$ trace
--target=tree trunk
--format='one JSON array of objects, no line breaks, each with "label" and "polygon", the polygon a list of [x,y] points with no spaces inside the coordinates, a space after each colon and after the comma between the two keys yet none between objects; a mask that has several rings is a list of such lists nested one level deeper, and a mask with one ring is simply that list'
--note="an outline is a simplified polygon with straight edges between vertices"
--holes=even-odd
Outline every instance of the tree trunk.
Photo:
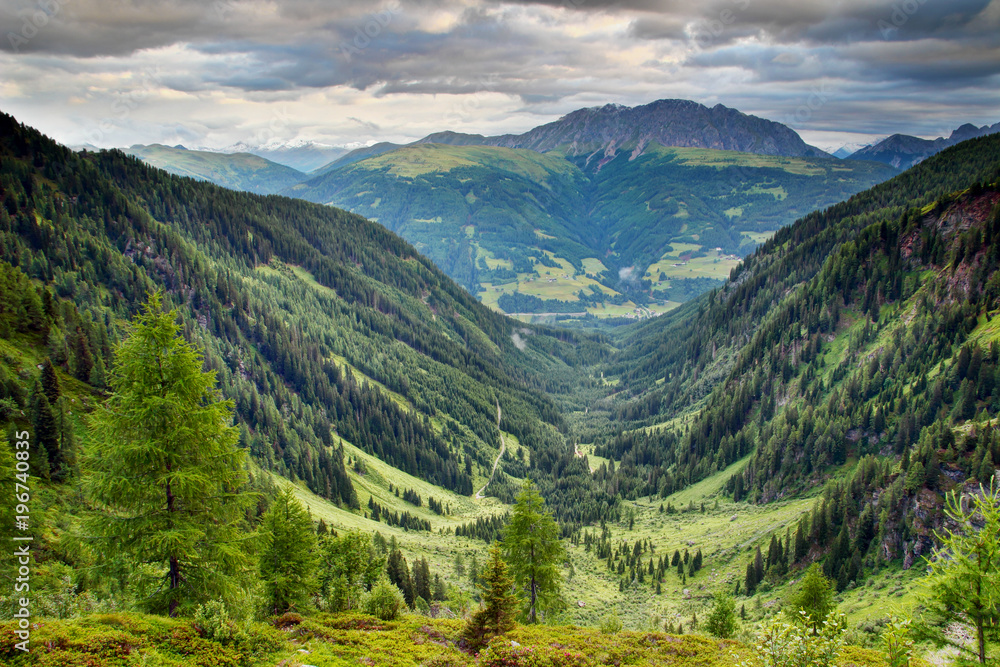
[{"label": "tree trunk", "polygon": [[535,576],[531,575],[531,606],[528,610],[528,623],[536,623],[539,621],[535,616],[535,602],[538,598],[538,584],[535,583]]},{"label": "tree trunk", "polygon": [[979,662],[982,664],[986,664],[986,656],[984,630],[984,622],[982,618],[978,618],[976,622],[977,637],[978,645],[978,652]]},{"label": "tree trunk", "polygon": [[[169,572],[170,588],[171,592],[179,587],[180,579],[179,562],[176,556],[170,556]],[[178,602],[175,596],[171,596],[169,607],[169,617],[176,617],[177,613]]]},{"label": "tree trunk", "polygon": [[[171,592],[169,606],[169,616],[174,618],[177,614],[178,602],[176,596],[172,593],[180,586],[180,570],[179,561],[176,555],[171,555],[169,559],[169,589]],[[168,519],[168,526],[172,528],[172,515],[175,511],[175,498],[172,492],[171,485],[167,481],[166,488]],[[170,470],[169,463],[166,470]]]},{"label": "tree trunk", "polygon": [[529,623],[533,624],[537,622],[536,613],[537,585],[534,573],[535,562],[534,555],[534,546],[532,544],[530,553],[532,573],[530,581],[530,594]]}]

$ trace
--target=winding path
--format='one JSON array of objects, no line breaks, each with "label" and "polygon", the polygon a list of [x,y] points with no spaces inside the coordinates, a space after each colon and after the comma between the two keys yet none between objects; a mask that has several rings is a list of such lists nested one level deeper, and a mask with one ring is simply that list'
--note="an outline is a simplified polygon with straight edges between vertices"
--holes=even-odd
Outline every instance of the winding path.
[{"label": "winding path", "polygon": [[492,480],[501,459],[505,452],[505,442],[503,433],[500,427],[501,415],[502,415],[500,406],[497,399],[497,426],[500,434],[501,448],[499,453],[493,465],[490,476],[486,483],[475,495],[475,499],[482,499],[484,498],[483,494],[489,484]]}]

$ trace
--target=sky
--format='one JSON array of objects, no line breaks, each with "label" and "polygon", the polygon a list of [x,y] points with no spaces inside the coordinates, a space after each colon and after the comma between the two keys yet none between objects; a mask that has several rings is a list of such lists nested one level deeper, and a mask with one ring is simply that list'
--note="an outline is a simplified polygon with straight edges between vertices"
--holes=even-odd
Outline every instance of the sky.
[{"label": "sky", "polygon": [[825,149],[866,142],[897,132],[934,138],[968,121],[978,125],[1000,122],[1000,0],[823,0],[508,0],[377,0],[373,2],[232,0],[0,0],[0,109],[68,145],[123,146],[151,142],[221,149],[242,142],[253,145],[311,141],[351,147],[382,141],[408,142],[441,130],[495,134],[525,131],[579,108],[615,103],[632,106],[666,98],[690,99],[713,107],[717,103],[790,125],[809,142]]}]

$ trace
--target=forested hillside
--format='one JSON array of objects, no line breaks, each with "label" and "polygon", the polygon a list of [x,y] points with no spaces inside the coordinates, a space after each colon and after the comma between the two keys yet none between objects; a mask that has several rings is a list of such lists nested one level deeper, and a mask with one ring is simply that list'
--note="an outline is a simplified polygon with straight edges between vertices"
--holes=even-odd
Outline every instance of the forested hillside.
[{"label": "forested hillside", "polygon": [[618,153],[601,158],[599,167],[589,163],[590,154],[569,154],[564,147],[544,154],[525,148],[417,143],[337,166],[286,190],[285,194],[347,209],[377,221],[407,239],[457,282],[484,301],[508,312],[584,312],[603,317],[628,314],[638,306],[670,306],[720,284],[736,261],[774,231],[813,210],[831,205],[896,173],[891,167],[869,162],[764,155],[698,148],[667,148],[655,142],[620,145]]},{"label": "forested hillside", "polygon": [[[397,236],[357,216],[295,200],[246,194],[165,174],[117,151],[77,155],[3,115],[0,226],[0,259],[36,285],[25,298],[44,304],[40,317],[25,319],[29,340],[40,340],[56,368],[101,391],[112,345],[122,337],[122,325],[153,290],[161,290],[182,315],[185,335],[205,349],[207,367],[217,371],[224,393],[235,401],[242,443],[262,466],[306,483],[315,493],[347,506],[358,504],[336,438],[343,439],[405,471],[462,494],[472,494],[474,479],[487,475],[499,442],[496,420],[498,402],[505,416],[503,428],[539,451],[561,445],[561,416],[540,390],[564,387],[566,361],[601,352],[595,343],[558,340],[524,327],[515,339],[514,323],[482,306]],[[21,409],[35,373],[15,363],[7,371],[21,387],[2,397]]]}]

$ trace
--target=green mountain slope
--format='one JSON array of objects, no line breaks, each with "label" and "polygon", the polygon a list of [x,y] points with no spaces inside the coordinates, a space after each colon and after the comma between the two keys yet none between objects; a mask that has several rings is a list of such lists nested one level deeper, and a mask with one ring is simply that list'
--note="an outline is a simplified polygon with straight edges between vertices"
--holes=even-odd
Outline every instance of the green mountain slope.
[{"label": "green mountain slope", "polygon": [[219,153],[204,151],[189,150],[182,147],[171,147],[158,144],[145,145],[134,145],[124,151],[135,156],[148,164],[174,174],[211,182],[227,188],[262,194],[273,194],[309,178],[306,174],[295,169],[249,153]]},{"label": "green mountain slope", "polygon": [[759,240],[813,208],[828,206],[891,175],[891,167],[823,158],[779,157],[691,148],[681,149],[648,144],[635,160],[626,149],[595,171],[583,156],[566,159],[561,153],[492,147],[418,143],[333,169],[286,191],[293,196],[346,208],[381,223],[410,241],[454,279],[488,303],[509,312],[584,312],[617,316],[646,305],[658,312],[716,285]]},{"label": "green mountain slope", "polygon": [[[0,259],[31,278],[42,301],[66,300],[81,314],[64,316],[53,306],[31,330],[65,373],[100,384],[93,367],[110,364],[109,349],[120,336],[122,321],[135,312],[149,290],[161,289],[183,317],[186,334],[205,349],[207,367],[217,370],[223,391],[236,402],[243,442],[261,466],[306,483],[314,492],[350,507],[357,499],[345,470],[340,438],[402,470],[467,496],[488,473],[498,446],[497,404],[502,408],[507,432],[538,449],[561,443],[560,416],[541,388],[558,388],[577,346],[516,324],[481,305],[396,235],[358,216],[296,200],[252,195],[173,176],[117,152],[76,155],[3,115],[2,206],[0,210]],[[21,365],[12,376],[34,377]],[[24,391],[11,399],[23,407]]]}]

